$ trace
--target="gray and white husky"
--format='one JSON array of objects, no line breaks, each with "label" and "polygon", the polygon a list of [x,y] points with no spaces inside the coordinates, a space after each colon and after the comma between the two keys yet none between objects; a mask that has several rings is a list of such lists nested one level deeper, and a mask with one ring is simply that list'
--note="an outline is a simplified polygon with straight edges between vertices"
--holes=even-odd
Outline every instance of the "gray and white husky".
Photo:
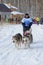
[{"label": "gray and white husky", "polygon": [[15,43],[16,48],[17,47],[21,46],[22,40],[22,35],[19,33],[18,33],[12,37],[13,43]]},{"label": "gray and white husky", "polygon": [[19,45],[21,48],[21,45],[24,45],[25,48],[30,47],[30,43],[32,42],[30,33],[28,36],[21,37],[23,36],[19,33],[15,35],[14,35],[12,39],[14,41],[12,42],[16,44],[15,45],[18,49]]}]

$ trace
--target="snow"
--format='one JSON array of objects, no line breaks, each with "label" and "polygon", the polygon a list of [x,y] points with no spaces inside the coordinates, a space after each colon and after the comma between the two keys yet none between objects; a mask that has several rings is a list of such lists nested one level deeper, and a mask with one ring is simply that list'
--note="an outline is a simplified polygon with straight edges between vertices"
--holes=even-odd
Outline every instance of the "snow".
[{"label": "snow", "polygon": [[15,48],[14,43],[12,41],[12,36],[16,34],[17,33],[21,33],[23,36],[23,30],[22,32],[23,29],[21,23],[20,25],[16,25],[12,24],[14,25],[10,24],[2,24],[4,25],[0,25],[0,65],[43,65],[43,24],[42,26],[40,25],[33,24],[32,27],[33,41],[33,42],[30,46],[30,48],[26,49],[19,49]]},{"label": "snow", "polygon": [[17,10],[18,8],[14,6],[11,5],[10,7],[9,5],[5,3],[3,4],[9,8],[12,8]]},{"label": "snow", "polygon": [[4,5],[8,7],[9,8],[11,7],[9,6],[8,5],[4,3]]},{"label": "snow", "polygon": [[11,6],[11,8],[15,9],[19,9],[17,7],[13,6]]},{"label": "snow", "polygon": [[13,11],[13,12],[10,13],[14,15],[20,14],[18,15],[23,15],[25,14],[17,11]]}]

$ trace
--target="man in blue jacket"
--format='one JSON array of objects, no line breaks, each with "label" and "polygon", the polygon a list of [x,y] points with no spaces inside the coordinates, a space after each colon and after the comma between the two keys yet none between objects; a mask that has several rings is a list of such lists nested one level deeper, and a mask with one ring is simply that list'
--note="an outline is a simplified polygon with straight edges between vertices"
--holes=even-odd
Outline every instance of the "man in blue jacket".
[{"label": "man in blue jacket", "polygon": [[32,23],[33,23],[32,18],[31,19],[28,13],[26,13],[24,18],[22,19],[23,31],[23,35],[26,30],[30,30]]}]

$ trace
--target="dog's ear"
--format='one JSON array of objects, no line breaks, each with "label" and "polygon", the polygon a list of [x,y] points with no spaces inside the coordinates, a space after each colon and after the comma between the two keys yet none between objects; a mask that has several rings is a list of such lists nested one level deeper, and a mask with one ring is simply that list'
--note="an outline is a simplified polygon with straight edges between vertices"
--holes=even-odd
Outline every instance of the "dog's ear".
[{"label": "dog's ear", "polygon": [[15,36],[12,37],[15,38]]}]

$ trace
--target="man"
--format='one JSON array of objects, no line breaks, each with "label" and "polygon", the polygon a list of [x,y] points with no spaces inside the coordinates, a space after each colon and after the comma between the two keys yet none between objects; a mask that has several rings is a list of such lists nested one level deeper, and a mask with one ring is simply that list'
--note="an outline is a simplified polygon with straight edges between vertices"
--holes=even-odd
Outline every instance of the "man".
[{"label": "man", "polygon": [[26,13],[24,18],[22,19],[23,31],[23,36],[25,32],[25,31],[30,30],[31,26],[33,22],[32,21],[32,17],[31,19],[28,13]]}]

